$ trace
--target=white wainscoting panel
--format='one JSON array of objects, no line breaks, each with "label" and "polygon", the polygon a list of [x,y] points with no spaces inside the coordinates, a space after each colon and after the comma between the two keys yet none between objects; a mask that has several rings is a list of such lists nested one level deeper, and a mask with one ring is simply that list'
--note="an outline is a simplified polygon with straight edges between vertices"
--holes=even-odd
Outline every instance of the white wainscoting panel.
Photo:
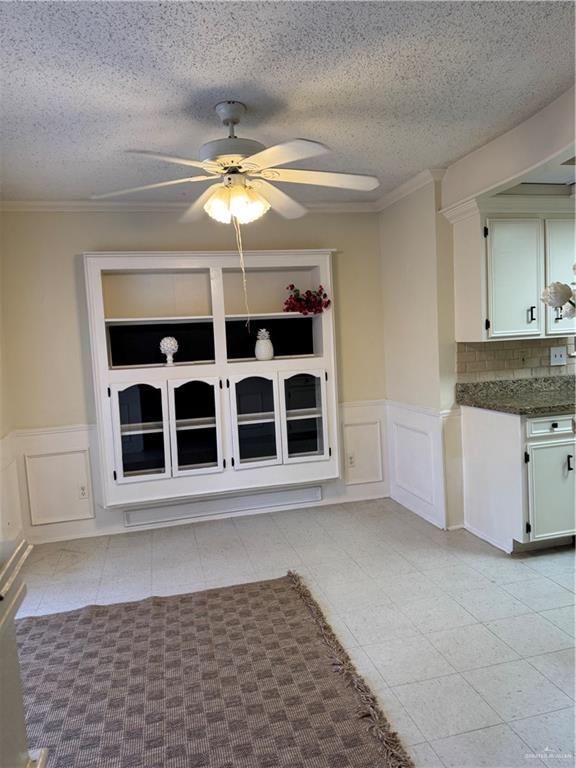
[{"label": "white wainscoting panel", "polygon": [[383,478],[383,461],[380,422],[376,421],[344,425],[344,461],[345,481],[347,485],[381,482]]},{"label": "white wainscoting panel", "polygon": [[344,501],[367,500],[389,496],[385,431],[386,425],[386,402],[381,400],[340,403],[340,419],[343,438],[341,442],[343,454],[340,461],[344,471],[342,479],[325,487],[324,501],[330,503]]},{"label": "white wainscoting panel", "polygon": [[24,455],[29,498],[31,525],[40,525],[88,519],[94,516],[92,501],[92,492],[89,451],[84,449]]},{"label": "white wainscoting panel", "polygon": [[387,427],[390,474],[390,493],[391,497],[428,521],[441,528],[447,527],[444,482],[444,456],[442,432],[442,414],[431,410],[389,401],[387,405]]},{"label": "white wainscoting panel", "polygon": [[[270,492],[255,499],[253,494],[243,497],[239,495],[230,500],[212,498],[193,504],[185,501],[177,505],[160,504],[125,510],[102,507],[95,427],[88,425],[16,431],[9,436],[12,445],[11,494],[18,501],[9,505],[10,509],[18,509],[17,516],[26,538],[33,543],[62,540],[124,532],[130,527],[153,528],[187,521],[300,507],[386,497],[389,493],[387,465],[386,418],[386,401],[363,401],[340,404],[340,422],[345,444],[343,448],[342,467],[346,465],[345,456],[353,453],[355,466],[347,468],[341,480],[327,482],[321,486]],[[88,487],[88,499],[80,499],[80,487],[85,480]]]},{"label": "white wainscoting panel", "polygon": [[17,462],[13,449],[13,440],[11,435],[7,435],[0,442],[0,541],[11,541],[20,538],[22,534],[22,509],[18,479]]}]

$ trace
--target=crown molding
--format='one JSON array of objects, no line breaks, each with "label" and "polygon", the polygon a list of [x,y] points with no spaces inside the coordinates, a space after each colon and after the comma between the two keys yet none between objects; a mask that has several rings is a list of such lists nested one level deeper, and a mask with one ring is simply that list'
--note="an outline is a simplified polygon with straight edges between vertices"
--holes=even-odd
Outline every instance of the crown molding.
[{"label": "crown molding", "polygon": [[426,169],[389,192],[382,197],[377,203],[377,210],[381,211],[392,205],[398,201],[431,183],[441,180],[445,172],[445,169]]},{"label": "crown molding", "polygon": [[[124,202],[105,200],[81,200],[59,201],[0,201],[0,211],[7,212],[64,213],[99,212],[116,213],[185,211],[191,203],[151,201],[147,202],[140,201]],[[375,213],[380,210],[379,203],[375,201],[364,201],[344,203],[304,203],[310,213],[338,214],[343,213]]]},{"label": "crown molding", "polygon": [[539,214],[539,215],[564,213],[573,215],[575,211],[575,202],[573,197],[564,195],[560,196],[545,195],[541,196],[533,195],[497,195],[480,199],[476,198],[442,209],[440,212],[453,224],[478,213],[487,214],[519,213],[524,214]]},{"label": "crown molding", "polygon": [[[109,212],[116,213],[181,211],[189,207],[191,202],[145,201],[81,200],[29,201],[7,201],[0,201],[0,211],[7,212],[73,213],[84,212]],[[378,213],[394,203],[428,184],[440,180],[445,173],[444,169],[429,169],[421,172],[375,201],[317,203],[313,202],[303,203],[310,213],[340,214],[345,213]]]},{"label": "crown molding", "polygon": [[117,202],[93,200],[75,200],[69,201],[57,200],[55,201],[0,201],[0,210],[7,212],[126,212],[180,210],[185,209],[188,205],[177,202]]},{"label": "crown molding", "polygon": [[479,207],[476,199],[472,199],[440,210],[440,213],[452,224],[456,223],[479,213]]}]

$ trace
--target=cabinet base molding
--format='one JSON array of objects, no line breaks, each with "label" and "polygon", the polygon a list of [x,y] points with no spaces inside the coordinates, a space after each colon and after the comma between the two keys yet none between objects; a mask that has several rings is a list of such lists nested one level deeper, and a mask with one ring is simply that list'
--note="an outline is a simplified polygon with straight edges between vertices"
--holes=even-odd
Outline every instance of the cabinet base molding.
[{"label": "cabinet base molding", "polygon": [[309,503],[315,504],[322,500],[322,490],[320,486],[289,489],[270,492],[266,491],[253,494],[240,494],[169,505],[157,505],[124,510],[124,524],[128,528],[158,524],[163,524],[190,519],[201,521],[241,515],[247,513],[267,512],[276,507],[284,509]]}]

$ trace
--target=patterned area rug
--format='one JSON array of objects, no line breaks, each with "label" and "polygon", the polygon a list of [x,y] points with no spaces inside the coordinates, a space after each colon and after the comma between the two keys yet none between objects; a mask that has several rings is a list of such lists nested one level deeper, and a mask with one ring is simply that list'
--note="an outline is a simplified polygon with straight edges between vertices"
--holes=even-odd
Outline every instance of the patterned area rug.
[{"label": "patterned area rug", "polygon": [[30,746],[49,748],[48,768],[413,768],[412,762],[329,627],[307,588],[296,574],[284,578],[126,604],[88,607],[67,613],[18,620],[18,636]]}]

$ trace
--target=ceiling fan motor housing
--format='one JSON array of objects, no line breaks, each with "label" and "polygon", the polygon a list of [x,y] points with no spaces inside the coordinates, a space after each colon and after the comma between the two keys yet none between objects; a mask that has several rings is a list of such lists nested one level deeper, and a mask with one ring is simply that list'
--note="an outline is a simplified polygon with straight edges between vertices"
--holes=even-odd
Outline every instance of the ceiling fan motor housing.
[{"label": "ceiling fan motor housing", "polygon": [[198,154],[199,161],[210,161],[217,162],[224,167],[231,167],[239,164],[241,160],[265,149],[264,145],[254,140],[239,138],[226,138],[211,141],[206,143],[201,146]]}]

